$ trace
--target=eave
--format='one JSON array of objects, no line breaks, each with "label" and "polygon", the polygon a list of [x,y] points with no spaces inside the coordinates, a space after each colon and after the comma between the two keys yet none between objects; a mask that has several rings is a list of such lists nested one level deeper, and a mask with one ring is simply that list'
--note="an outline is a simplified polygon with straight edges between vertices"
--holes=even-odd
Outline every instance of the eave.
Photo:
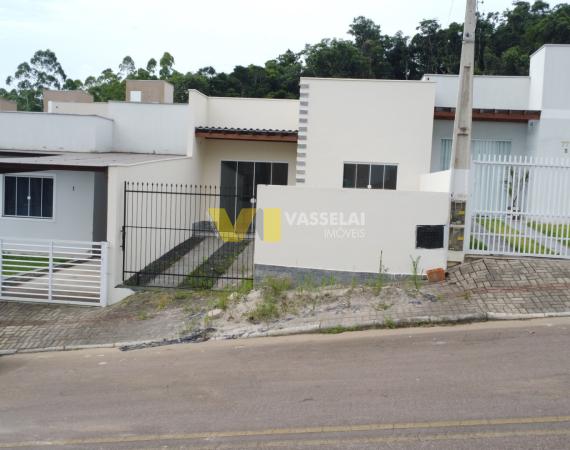
[{"label": "eave", "polygon": [[[541,116],[541,111],[525,110],[504,110],[482,109],[473,109],[473,121],[506,122],[523,123],[527,123],[532,120],[539,120]],[[450,108],[436,107],[434,111],[434,119],[439,120],[455,120],[455,108]]]},{"label": "eave", "polygon": [[298,132],[294,130],[255,129],[215,127],[196,127],[195,132],[196,137],[208,139],[234,140],[251,141],[278,142],[293,143],[297,143]]}]

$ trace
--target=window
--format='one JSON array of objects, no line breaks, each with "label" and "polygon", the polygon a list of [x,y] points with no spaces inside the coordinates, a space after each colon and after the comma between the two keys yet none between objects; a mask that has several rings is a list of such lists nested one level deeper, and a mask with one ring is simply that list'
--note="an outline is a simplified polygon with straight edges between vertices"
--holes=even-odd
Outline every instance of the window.
[{"label": "window", "polygon": [[53,218],[53,190],[54,182],[53,178],[43,177],[13,176],[4,176],[4,216],[19,217],[42,218]]},{"label": "window", "polygon": [[386,165],[359,163],[344,163],[343,188],[376,189],[386,189],[395,190],[397,183],[397,165]]},{"label": "window", "polygon": [[[479,157],[483,155],[495,155],[508,156],[511,154],[512,146],[512,142],[508,140],[499,140],[477,139],[473,139],[471,151],[473,157]],[[452,145],[452,139],[441,139],[441,150],[440,155],[439,170],[449,170],[451,157]]]},{"label": "window", "polygon": [[142,98],[142,92],[140,91],[130,91],[130,102],[141,102]]}]

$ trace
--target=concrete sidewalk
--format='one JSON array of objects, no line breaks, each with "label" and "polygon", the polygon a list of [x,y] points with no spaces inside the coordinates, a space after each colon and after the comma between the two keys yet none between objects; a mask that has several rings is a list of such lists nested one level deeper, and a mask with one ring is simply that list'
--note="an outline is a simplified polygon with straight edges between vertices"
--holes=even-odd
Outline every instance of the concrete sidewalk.
[{"label": "concrete sidewalk", "polygon": [[[450,270],[448,279],[440,284],[424,284],[418,295],[412,297],[376,298],[376,303],[364,305],[349,301],[341,307],[325,303],[320,305],[322,310],[318,315],[307,314],[255,325],[242,319],[226,324],[213,322],[210,326],[219,329],[213,337],[221,338],[277,335],[320,331],[333,328],[363,328],[381,326],[389,327],[410,324],[454,322],[499,319],[519,319],[570,315],[570,261],[535,259],[498,259],[488,258],[467,263]],[[138,294],[125,302],[105,309],[63,306],[0,302],[0,351],[15,350],[62,349],[93,345],[111,345],[119,343],[176,339],[189,333],[205,312],[212,308],[216,300],[215,293],[180,294],[173,291]],[[390,304],[378,308],[378,300]]]}]

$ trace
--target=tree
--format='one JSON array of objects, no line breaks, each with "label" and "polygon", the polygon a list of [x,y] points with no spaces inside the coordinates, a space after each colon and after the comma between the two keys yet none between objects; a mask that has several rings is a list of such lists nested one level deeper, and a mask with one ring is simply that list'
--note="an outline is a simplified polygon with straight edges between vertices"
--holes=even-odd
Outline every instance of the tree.
[{"label": "tree", "polygon": [[[278,98],[299,98],[299,76],[358,78],[418,79],[427,73],[457,74],[459,69],[463,25],[455,22],[444,28],[436,19],[421,20],[414,36],[407,37],[401,31],[391,36],[382,34],[381,26],[368,17],[357,16],[348,27],[348,39],[323,39],[315,44],[307,44],[300,53],[289,50],[262,64],[237,65],[230,73],[218,72],[211,66],[203,67],[194,72],[181,73],[174,69],[174,57],[166,51],[159,60],[151,58],[144,67],[137,67],[130,55],[123,58],[116,73],[111,69],[104,69],[99,76],[89,76],[83,83],[76,79],[68,79],[54,53],[49,50],[38,50],[29,62],[24,62],[17,67],[15,74],[7,79],[10,90],[0,88],[0,97],[16,100],[20,110],[42,110],[41,94],[43,89],[86,89],[99,101],[125,99],[125,79],[162,79],[174,84],[174,101],[188,102],[188,89],[196,89],[211,96],[240,96]],[[570,43],[570,4],[564,3],[551,8],[549,4],[541,0],[532,2],[515,1],[510,9],[500,13],[479,14],[476,37],[475,72],[484,75],[524,75],[528,73],[530,54],[546,43]]]},{"label": "tree", "polygon": [[42,104],[43,92],[44,89],[61,89],[67,78],[65,73],[54,52],[48,49],[36,51],[29,62],[24,62],[19,64],[13,76],[9,76],[6,80],[7,86],[14,86],[16,90],[18,106],[21,109],[29,111],[41,111],[43,108]]},{"label": "tree", "polygon": [[310,76],[319,77],[356,78],[365,78],[370,74],[369,63],[352,41],[337,39],[324,39],[316,45],[307,45],[303,53],[305,60],[305,67],[303,73]]},{"label": "tree", "polygon": [[174,57],[166,51],[160,59],[159,63],[160,67],[159,74],[160,79],[165,79],[169,78],[172,74],[172,70],[174,63]]}]

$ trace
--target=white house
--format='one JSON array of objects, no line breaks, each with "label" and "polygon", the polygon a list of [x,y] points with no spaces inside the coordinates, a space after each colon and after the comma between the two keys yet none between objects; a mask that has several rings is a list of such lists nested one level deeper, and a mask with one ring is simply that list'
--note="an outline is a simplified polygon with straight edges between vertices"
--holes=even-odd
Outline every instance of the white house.
[{"label": "white house", "polygon": [[[238,280],[286,273],[294,277],[331,275],[344,279],[374,276],[380,271],[398,275],[412,272],[412,259],[424,270],[446,266],[449,217],[449,165],[457,76],[426,75],[422,81],[361,80],[302,78],[300,100],[214,98],[190,90],[188,104],[172,104],[172,90],[162,81],[150,81],[131,87],[126,102],[85,102],[49,101],[46,113],[0,112],[0,249],[5,265],[20,250],[27,260],[39,261],[30,241],[82,248],[84,252],[105,241],[106,261],[89,253],[73,259],[60,251],[56,270],[35,263],[33,277],[20,268],[2,276],[0,298],[23,297],[40,298],[32,286],[39,283],[38,292],[57,290],[57,277],[70,272],[73,288],[58,291],[59,298],[76,297],[86,267],[94,265],[100,277],[101,298],[114,303],[130,292],[124,284],[189,286],[189,278]],[[476,77],[474,95],[473,155],[567,156],[570,139],[570,87],[563,76],[570,68],[570,46],[547,45],[532,55],[530,77]],[[231,247],[213,227],[219,224],[210,207],[222,207],[237,230],[241,211],[257,211],[256,244]],[[210,260],[215,256],[229,261],[212,276]],[[198,186],[215,186],[214,194],[201,190]],[[253,228],[247,222],[242,235],[251,234]],[[230,247],[234,258],[222,257]]]}]

